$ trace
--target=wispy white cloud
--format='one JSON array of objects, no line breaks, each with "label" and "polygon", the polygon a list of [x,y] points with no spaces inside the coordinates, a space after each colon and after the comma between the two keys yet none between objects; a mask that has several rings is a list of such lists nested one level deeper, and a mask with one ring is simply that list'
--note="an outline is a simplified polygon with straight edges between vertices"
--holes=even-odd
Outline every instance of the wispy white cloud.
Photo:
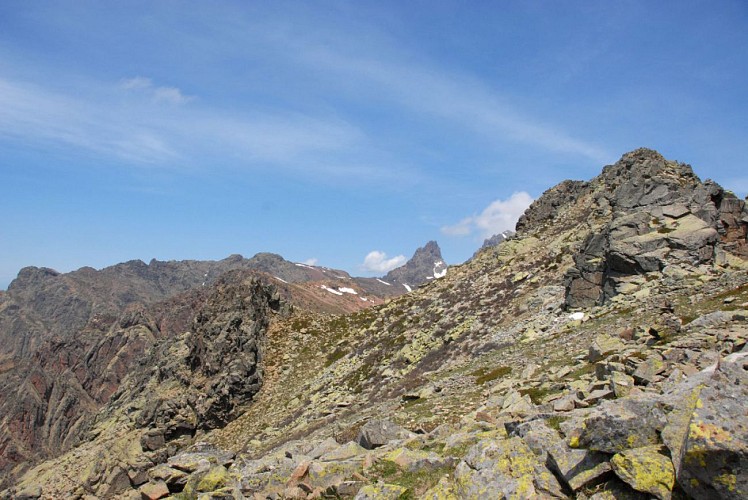
[{"label": "wispy white cloud", "polygon": [[[108,159],[118,159],[132,165],[142,165],[152,167],[189,169],[209,159],[212,167],[219,162],[226,168],[241,168],[283,171],[310,177],[321,176],[323,181],[338,177],[355,177],[382,181],[399,175],[393,169],[354,161],[356,151],[366,147],[364,135],[354,126],[340,119],[289,112],[240,113],[207,106],[169,106],[183,95],[178,91],[171,97],[157,98],[159,92],[168,97],[170,89],[156,86],[147,78],[138,77],[120,82],[115,88],[94,83],[85,91],[76,88],[76,94],[54,91],[36,84],[0,78],[0,136],[30,144],[57,147],[71,147],[96,153]],[[138,91],[128,96],[123,107],[122,98],[133,91]]]},{"label": "wispy white cloud", "polygon": [[508,96],[502,94],[501,89],[491,88],[478,79],[470,75],[423,64],[399,61],[395,58],[369,57],[360,53],[350,55],[340,51],[333,51],[326,45],[319,45],[307,40],[301,46],[299,40],[287,40],[286,43],[295,47],[291,52],[302,61],[317,68],[323,68],[333,75],[346,75],[336,80],[342,84],[364,88],[373,86],[372,98],[395,100],[398,104],[421,114],[440,118],[451,126],[458,125],[489,140],[521,143],[550,151],[579,155],[601,163],[611,159],[609,152],[594,143],[575,137],[558,126],[533,117],[512,105]]},{"label": "wispy white cloud", "polygon": [[318,262],[318,259],[316,258],[311,258],[304,260],[302,263],[309,266],[316,266]]},{"label": "wispy white cloud", "polygon": [[405,256],[399,255],[388,259],[386,253],[376,250],[367,253],[361,268],[367,272],[386,273],[406,263],[407,260]]},{"label": "wispy white cloud", "polygon": [[13,81],[0,78],[0,136],[9,137],[26,143],[48,145],[55,147],[68,146],[141,164],[163,163],[177,159],[179,155],[167,139],[157,129],[155,121],[141,120],[131,114],[123,113],[111,104],[79,99],[74,96],[58,93],[30,83]]},{"label": "wispy white cloud", "polygon": [[194,99],[196,97],[185,95],[178,87],[156,86],[150,78],[139,76],[122,80],[120,87],[126,90],[142,92],[148,95],[156,101],[170,103],[176,105],[184,104]]},{"label": "wispy white cloud", "polygon": [[506,200],[496,200],[491,203],[479,214],[464,218],[454,225],[448,225],[441,228],[442,233],[449,236],[466,236],[476,233],[482,238],[487,238],[507,230],[513,230],[519,218],[534,200],[527,192],[516,192]]}]

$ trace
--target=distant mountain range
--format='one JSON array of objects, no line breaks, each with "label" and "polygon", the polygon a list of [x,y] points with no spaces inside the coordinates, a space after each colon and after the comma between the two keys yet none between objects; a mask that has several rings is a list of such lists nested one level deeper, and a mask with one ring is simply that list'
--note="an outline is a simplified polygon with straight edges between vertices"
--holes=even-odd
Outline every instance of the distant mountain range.
[{"label": "distant mountain range", "polygon": [[433,241],[418,250],[406,264],[382,278],[351,277],[346,271],[291,262],[276,254],[260,253],[248,259],[236,254],[219,261],[129,261],[99,270],[87,267],[68,273],[60,273],[48,268],[27,267],[21,270],[6,292],[0,294],[0,414],[4,415],[0,433],[0,468],[6,469],[21,461],[50,456],[73,445],[88,418],[114,394],[133,363],[159,339],[173,337],[188,329],[194,314],[205,302],[214,285],[230,274],[255,275],[274,285],[285,302],[308,310],[334,314],[348,313],[379,304],[443,275],[446,269],[437,244]]}]

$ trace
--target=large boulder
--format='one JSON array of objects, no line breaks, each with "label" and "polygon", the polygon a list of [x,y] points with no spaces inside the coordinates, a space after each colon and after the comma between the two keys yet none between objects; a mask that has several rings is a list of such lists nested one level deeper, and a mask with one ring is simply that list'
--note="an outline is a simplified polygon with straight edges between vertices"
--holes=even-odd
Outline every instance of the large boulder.
[{"label": "large boulder", "polygon": [[675,483],[675,475],[673,466],[669,457],[663,454],[661,446],[648,446],[624,451],[615,455],[609,462],[615,473],[635,490],[650,494],[662,500],[669,500],[672,495],[672,490]]},{"label": "large boulder", "polygon": [[629,397],[605,401],[584,419],[579,435],[573,439],[572,446],[582,448],[609,453],[617,453],[628,449],[660,444],[660,433],[667,423],[666,416],[666,409],[656,396],[645,396]]},{"label": "large boulder", "polygon": [[406,439],[414,435],[400,426],[386,419],[376,419],[368,421],[360,430],[356,442],[366,449],[370,450],[385,445],[391,441]]},{"label": "large boulder", "polygon": [[710,369],[695,376],[668,396],[675,410],[668,415],[668,423],[662,434],[663,440],[670,450],[678,482],[684,491],[695,498],[746,498],[748,494],[748,413],[748,353],[732,354]]},{"label": "large boulder", "polygon": [[455,489],[458,497],[467,499],[490,498],[535,498],[548,495],[560,497],[562,489],[557,481],[533,452],[520,437],[514,437],[504,440],[482,440],[469,450],[465,458],[455,469]]}]

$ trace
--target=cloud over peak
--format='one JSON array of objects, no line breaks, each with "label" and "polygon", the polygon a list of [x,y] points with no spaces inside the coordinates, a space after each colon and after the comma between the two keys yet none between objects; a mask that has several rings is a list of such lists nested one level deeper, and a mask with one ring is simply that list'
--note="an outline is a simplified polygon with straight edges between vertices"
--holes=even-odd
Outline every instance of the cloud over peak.
[{"label": "cloud over peak", "polygon": [[507,230],[513,230],[519,218],[534,200],[527,192],[514,192],[507,200],[498,199],[489,204],[480,214],[467,217],[452,225],[443,226],[440,231],[447,236],[466,236],[476,233],[484,239]]},{"label": "cloud over peak", "polygon": [[407,260],[405,256],[401,255],[388,259],[386,253],[377,250],[373,250],[367,254],[362,265],[362,269],[369,272],[386,273],[405,264]]}]

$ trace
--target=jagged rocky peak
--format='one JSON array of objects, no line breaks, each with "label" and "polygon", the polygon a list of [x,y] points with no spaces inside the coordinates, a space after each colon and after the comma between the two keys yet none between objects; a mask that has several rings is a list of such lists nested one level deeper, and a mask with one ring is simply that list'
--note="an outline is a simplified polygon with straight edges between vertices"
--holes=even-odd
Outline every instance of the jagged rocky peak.
[{"label": "jagged rocky peak", "polygon": [[385,282],[402,284],[408,288],[414,288],[428,281],[442,277],[446,274],[447,269],[447,265],[442,257],[440,247],[436,241],[429,241],[426,245],[417,249],[409,261],[404,265],[389,272],[383,279]]},{"label": "jagged rocky peak", "polygon": [[602,174],[592,181],[593,185],[603,186],[608,194],[606,197],[613,207],[626,209],[657,204],[664,205],[689,195],[702,184],[689,165],[667,160],[660,153],[649,149],[641,148],[623,155],[619,161],[604,168]]},{"label": "jagged rocky peak", "polygon": [[[748,210],[745,202],[710,180],[702,182],[688,165],[667,160],[654,150],[639,149],[624,155],[616,164],[605,167],[602,173],[588,184],[575,186],[576,198],[568,201],[567,206],[555,205],[546,216],[554,218],[562,211],[578,214],[568,220],[587,224],[590,230],[579,252],[574,256],[575,266],[568,271],[566,279],[566,299],[568,307],[581,307],[602,303],[615,296],[626,283],[628,276],[659,272],[672,265],[689,266],[708,264],[726,265],[730,259],[748,259]],[[558,200],[557,192],[552,192],[550,198]],[[546,201],[538,205],[547,206],[553,204]]]}]

